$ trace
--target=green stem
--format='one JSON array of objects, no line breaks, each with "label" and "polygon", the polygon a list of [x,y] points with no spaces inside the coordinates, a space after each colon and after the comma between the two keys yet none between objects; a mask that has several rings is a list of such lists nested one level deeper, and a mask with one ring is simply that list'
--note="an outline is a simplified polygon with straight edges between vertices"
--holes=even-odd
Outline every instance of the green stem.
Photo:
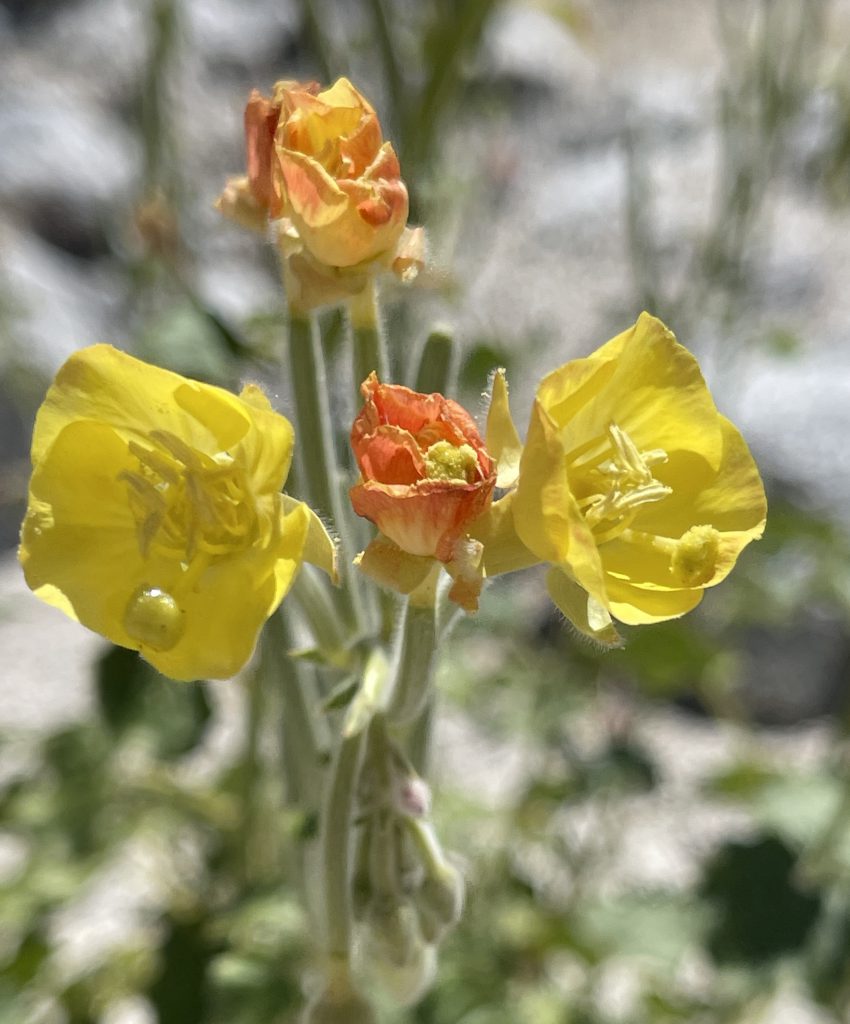
[{"label": "green stem", "polygon": [[319,340],[312,318],[292,311],[289,328],[288,365],[294,402],[297,436],[302,454],[301,465],[307,500],[318,511],[331,516],[337,511],[336,490],[336,464],[325,367]]},{"label": "green stem", "polygon": [[321,830],[326,952],[330,958],[347,961],[350,955],[352,915],[350,886],[351,860],[351,826],[356,788],[362,754],[365,731],[342,740],[337,751],[329,780],[322,812]]},{"label": "green stem", "polygon": [[362,382],[374,371],[380,379],[385,381],[387,374],[387,357],[385,343],[379,317],[375,284],[371,280],[362,292],[351,300],[348,307],[353,339],[353,369],[355,392],[355,407],[359,409],[362,402],[359,388]]},{"label": "green stem", "polygon": [[407,108],[407,92],[405,82],[397,55],[397,48],[392,37],[390,22],[384,4],[384,0],[370,0],[369,4],[386,77],[389,94],[393,102],[394,124],[397,127],[405,124]]},{"label": "green stem", "polygon": [[454,375],[454,340],[452,335],[446,328],[433,328],[421,351],[415,377],[415,390],[425,393],[438,392],[444,394],[451,389]]},{"label": "green stem", "polygon": [[335,601],[348,627],[356,629],[361,628],[364,604],[356,598],[357,586],[350,563],[352,555],[348,522],[343,504],[333,434],[333,427],[324,357],[314,319],[292,308],[290,312],[290,329],[288,349],[288,365],[294,402],[299,458],[299,477],[303,480],[306,499],[316,510],[330,515],[340,540],[340,589]]},{"label": "green stem", "polygon": [[407,602],[400,633],[394,685],[387,716],[392,725],[405,725],[417,719],[427,705],[430,694],[436,649],[435,644],[435,614],[433,606],[420,607]]},{"label": "green stem", "polygon": [[342,651],[348,646],[349,638],[341,623],[325,580],[319,578],[318,571],[304,564],[292,589],[292,596],[302,613],[317,645],[322,649],[329,652]]},{"label": "green stem", "polygon": [[284,764],[288,786],[288,802],[310,812],[318,807],[321,782],[321,769],[327,758],[330,742],[326,723],[318,712],[319,700],[312,671],[297,664],[285,653],[293,644],[287,622],[279,611],[269,621],[266,628],[266,641],[280,683],[283,705],[283,738]]}]

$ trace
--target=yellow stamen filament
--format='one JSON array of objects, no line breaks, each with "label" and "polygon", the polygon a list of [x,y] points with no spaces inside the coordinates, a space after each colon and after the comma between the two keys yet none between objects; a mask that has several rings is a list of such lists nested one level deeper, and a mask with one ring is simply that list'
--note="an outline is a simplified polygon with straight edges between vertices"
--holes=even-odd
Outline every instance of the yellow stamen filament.
[{"label": "yellow stamen filament", "polygon": [[479,466],[475,450],[469,445],[465,443],[457,446],[446,440],[441,440],[431,445],[425,453],[426,478],[447,481],[469,483],[474,482]]},{"label": "yellow stamen filament", "polygon": [[597,544],[613,539],[629,527],[640,507],[660,500],[672,493],[671,488],[655,479],[652,470],[653,466],[667,461],[667,453],[661,449],[640,451],[626,432],[612,421],[607,430],[607,446],[611,457],[586,460],[580,459],[599,445],[592,442],[571,454],[575,459],[570,465],[571,470],[582,469],[600,486],[600,490],[585,498],[579,503],[587,521],[593,530]]},{"label": "yellow stamen filament", "polygon": [[119,476],[128,486],[128,497],[137,525],[137,538],[141,554],[147,558],[152,552],[179,560],[184,571],[202,555],[206,565],[211,558],[251,546],[259,538],[260,528],[256,507],[244,472],[227,452],[212,457],[197,451],[167,431],[152,431],[148,436],[149,445],[131,441],[128,448],[138,462],[138,469],[124,471]]}]

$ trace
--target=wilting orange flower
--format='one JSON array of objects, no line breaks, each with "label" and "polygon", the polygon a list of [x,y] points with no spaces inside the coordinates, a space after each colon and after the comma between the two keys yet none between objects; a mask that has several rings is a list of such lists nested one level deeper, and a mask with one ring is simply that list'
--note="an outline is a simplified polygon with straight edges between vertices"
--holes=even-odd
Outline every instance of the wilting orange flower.
[{"label": "wilting orange flower", "polygon": [[[368,548],[361,565],[367,572],[380,553],[383,569],[370,574],[399,589],[410,589],[399,584],[402,576],[412,582],[432,569],[432,559],[445,564],[452,576],[470,579],[480,560],[480,546],[468,539],[469,526],[490,507],[497,472],[471,416],[461,406],[439,394],[421,394],[402,386],[381,384],[374,372],[361,386],[366,403],[354,422],[350,440],[363,479],[349,491],[355,513],[371,520],[391,544],[380,539]],[[457,603],[474,606],[476,602],[465,596],[461,601],[455,593]]]},{"label": "wilting orange flower", "polygon": [[[279,240],[299,284],[303,276],[306,305],[314,305],[317,273],[322,279],[318,298],[327,302],[362,289],[364,280],[351,280],[351,274],[376,260],[404,277],[421,266],[423,241],[421,231],[405,230],[408,213],[408,194],[392,144],[384,141],[375,110],[347,79],[343,78],[322,92],[317,83],[277,82],[270,99],[253,90],[245,111],[247,177],[230,180],[218,204],[221,211],[248,226],[263,229],[269,219],[280,222]],[[330,295],[325,279],[340,277]]]}]

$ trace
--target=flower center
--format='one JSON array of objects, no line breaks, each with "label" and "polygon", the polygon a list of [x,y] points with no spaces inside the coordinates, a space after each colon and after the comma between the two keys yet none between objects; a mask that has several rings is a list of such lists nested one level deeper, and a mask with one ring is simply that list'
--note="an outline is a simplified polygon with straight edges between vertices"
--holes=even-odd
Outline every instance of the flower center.
[{"label": "flower center", "polygon": [[590,460],[587,456],[598,449],[598,439],[589,446],[584,446],[569,456],[568,461],[571,470],[582,470],[591,492],[578,502],[594,534],[597,544],[613,539],[630,525],[640,507],[661,500],[672,492],[670,487],[655,479],[652,470],[653,466],[667,461],[667,454],[663,449],[639,450],[627,433],[612,421],[608,428],[603,452]]},{"label": "flower center", "polygon": [[244,472],[226,451],[210,456],[193,449],[168,431],[150,431],[145,445],[131,440],[128,448],[138,461],[138,470],[121,472],[120,478],[128,484],[129,499],[136,523],[139,550],[145,559],[152,552],[179,560],[184,570],[200,555],[203,561],[251,546],[258,536],[259,528],[256,506]]},{"label": "flower center", "polygon": [[445,481],[469,483],[473,482],[478,471],[479,466],[477,454],[471,446],[465,443],[457,446],[446,440],[441,440],[431,445],[426,451],[424,456],[427,478]]}]

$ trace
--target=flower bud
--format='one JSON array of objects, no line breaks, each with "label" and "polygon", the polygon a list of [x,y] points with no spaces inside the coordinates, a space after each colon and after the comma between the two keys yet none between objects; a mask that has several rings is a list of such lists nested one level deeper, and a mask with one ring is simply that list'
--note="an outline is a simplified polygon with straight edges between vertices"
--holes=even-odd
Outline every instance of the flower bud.
[{"label": "flower bud", "polygon": [[363,936],[363,951],[368,961],[382,962],[398,967],[403,967],[414,959],[420,939],[417,916],[412,906],[408,902],[400,903],[391,897],[376,897],[372,902],[367,913]]},{"label": "flower bud", "polygon": [[447,928],[453,927],[460,919],[464,907],[465,887],[463,877],[459,871],[446,862],[438,870],[427,875],[416,895],[416,903]]},{"label": "flower bud", "polygon": [[422,997],[434,981],[437,967],[437,959],[435,947],[419,938],[406,964],[400,965],[385,961],[374,961],[369,966],[369,974],[376,984],[401,1007],[413,1005]]}]

